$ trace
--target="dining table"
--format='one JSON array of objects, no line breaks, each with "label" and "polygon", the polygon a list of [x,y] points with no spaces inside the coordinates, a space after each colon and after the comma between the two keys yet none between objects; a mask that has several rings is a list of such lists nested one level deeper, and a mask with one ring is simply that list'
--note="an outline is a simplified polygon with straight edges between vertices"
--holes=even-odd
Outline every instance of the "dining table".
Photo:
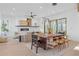
[{"label": "dining table", "polygon": [[65,36],[61,34],[49,34],[45,33],[47,34],[41,33],[35,33],[33,34],[38,36],[38,41],[39,39],[41,43],[41,47],[45,49],[43,50],[47,50],[48,48],[48,42],[50,39],[51,37],[53,41],[53,37],[56,37]]}]

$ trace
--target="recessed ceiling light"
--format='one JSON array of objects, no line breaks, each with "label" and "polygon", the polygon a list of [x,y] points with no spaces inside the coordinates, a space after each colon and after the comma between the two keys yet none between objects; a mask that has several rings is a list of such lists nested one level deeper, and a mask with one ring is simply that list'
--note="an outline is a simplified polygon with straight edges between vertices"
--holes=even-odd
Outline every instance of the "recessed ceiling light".
[{"label": "recessed ceiling light", "polygon": [[12,15],[13,15],[13,12],[9,13]]},{"label": "recessed ceiling light", "polygon": [[44,7],[40,6],[40,9]]},{"label": "recessed ceiling light", "polygon": [[12,8],[13,11],[15,11],[15,8]]}]

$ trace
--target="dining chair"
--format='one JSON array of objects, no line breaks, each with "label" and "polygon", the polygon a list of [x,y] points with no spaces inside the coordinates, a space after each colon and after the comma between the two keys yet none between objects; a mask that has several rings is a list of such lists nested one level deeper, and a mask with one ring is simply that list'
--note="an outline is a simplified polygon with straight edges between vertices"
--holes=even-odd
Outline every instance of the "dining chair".
[{"label": "dining chair", "polygon": [[69,41],[71,40],[69,40],[63,36],[61,36],[62,41],[64,41],[64,44],[62,44],[66,47],[70,46],[69,45]]},{"label": "dining chair", "polygon": [[50,41],[49,42],[48,47],[51,48],[56,49],[54,50],[59,51],[58,42],[55,41],[57,40],[56,37],[52,37],[51,39],[49,38]]},{"label": "dining chair", "polygon": [[55,37],[53,37],[53,39],[57,44],[58,51],[61,51],[63,47],[64,42],[61,37],[57,36]]},{"label": "dining chair", "polygon": [[38,40],[38,36],[36,34],[35,36],[33,32],[32,34],[32,38],[31,49],[34,47],[32,46],[36,47],[36,53],[38,53],[38,48],[40,44],[40,40]]}]

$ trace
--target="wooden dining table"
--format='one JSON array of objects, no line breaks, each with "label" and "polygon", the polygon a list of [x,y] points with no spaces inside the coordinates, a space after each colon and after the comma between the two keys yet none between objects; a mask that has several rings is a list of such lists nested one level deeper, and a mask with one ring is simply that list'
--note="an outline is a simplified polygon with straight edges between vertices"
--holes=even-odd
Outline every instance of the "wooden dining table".
[{"label": "wooden dining table", "polygon": [[48,42],[49,38],[58,37],[63,36],[65,35],[59,34],[48,34],[38,33],[33,34],[38,36],[38,41],[39,39],[41,43],[41,47],[45,49],[44,50],[48,49]]}]

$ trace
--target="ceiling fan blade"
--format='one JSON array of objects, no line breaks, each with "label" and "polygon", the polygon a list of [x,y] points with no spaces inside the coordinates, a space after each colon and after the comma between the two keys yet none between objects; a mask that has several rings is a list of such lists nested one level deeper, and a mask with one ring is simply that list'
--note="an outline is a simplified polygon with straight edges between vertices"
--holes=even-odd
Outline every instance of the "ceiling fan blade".
[{"label": "ceiling fan blade", "polygon": [[32,16],[36,16],[38,15],[34,15]]}]

